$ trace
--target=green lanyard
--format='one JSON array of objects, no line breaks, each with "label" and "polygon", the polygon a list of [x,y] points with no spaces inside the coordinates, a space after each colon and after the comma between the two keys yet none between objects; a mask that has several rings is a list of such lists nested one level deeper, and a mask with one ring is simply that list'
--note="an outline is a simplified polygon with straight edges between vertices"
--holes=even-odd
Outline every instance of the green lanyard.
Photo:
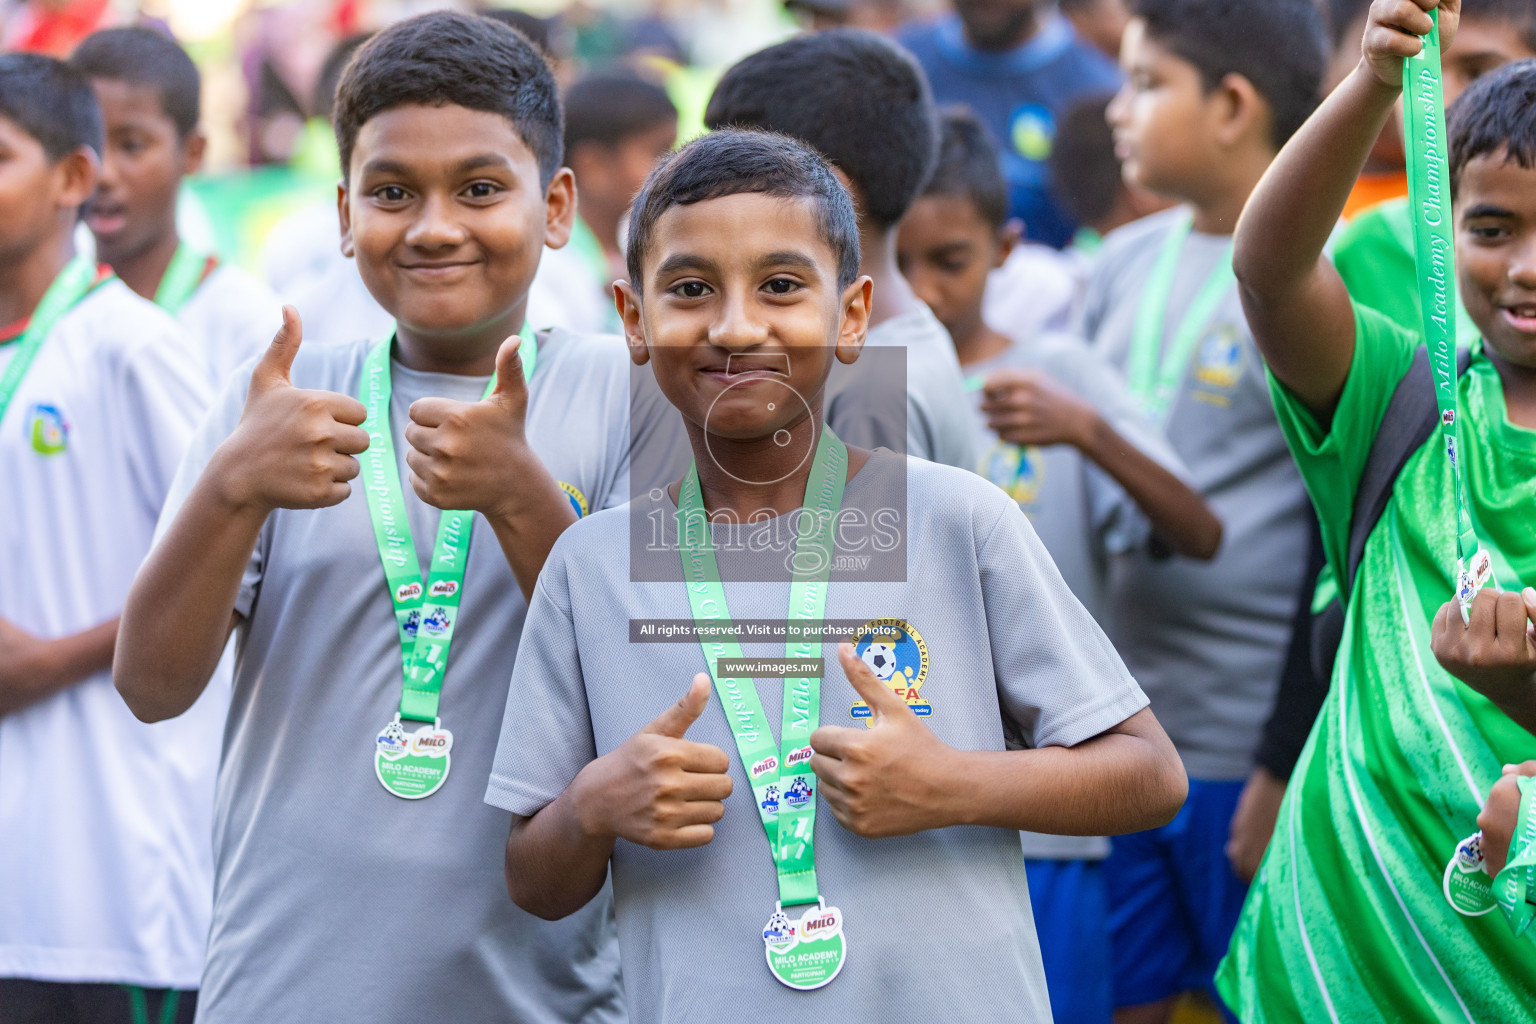
[{"label": "green lanyard", "polygon": [[[400,718],[430,722],[437,720],[440,693],[462,591],[474,513],[467,511],[442,511],[427,576],[423,584],[400,481],[389,422],[391,390],[390,355],[394,334],[393,330],[374,347],[364,362],[359,397],[367,412],[364,427],[369,437],[369,448],[361,458],[361,473],[374,533],[397,620],[398,638],[403,653],[403,685]],[[528,326],[522,327],[520,352],[525,380],[531,380],[537,360],[537,342]],[[495,389],[495,375],[486,385],[486,396]]]},{"label": "green lanyard", "polygon": [[1451,236],[1451,210],[1441,71],[1438,11],[1431,12],[1436,26],[1424,39],[1421,53],[1404,61],[1403,83],[1406,114],[1406,151],[1410,205],[1414,213],[1414,254],[1424,336],[1428,347],[1444,446],[1451,466],[1457,537],[1457,597],[1464,619],[1468,618],[1471,601],[1478,589],[1494,580],[1488,556],[1481,557],[1476,532],[1468,509],[1467,492],[1458,455],[1456,374],[1454,253]]},{"label": "green lanyard", "polygon": [[1506,866],[1493,881],[1494,896],[1517,936],[1523,935],[1536,943],[1536,933],[1529,930],[1536,913],[1536,867],[1536,801],[1532,798],[1536,788],[1536,778],[1522,776],[1516,780],[1520,794],[1515,829],[1511,839]]},{"label": "green lanyard", "polygon": [[182,242],[178,246],[154,296],[154,303],[173,315],[177,315],[203,281],[207,270],[210,257],[194,250]]},{"label": "green lanyard", "polygon": [[[700,640],[704,655],[749,780],[776,867],[781,904],[787,906],[819,901],[813,842],[817,781],[810,767],[809,737],[819,723],[820,679],[785,678],[784,682],[781,737],[777,748],[751,678],[722,678],[718,671],[719,658],[742,658],[740,644],[732,639]],[[821,428],[798,524],[787,620],[792,621],[820,620],[824,612],[832,557],[831,524],[841,506],[848,458],[846,446],[826,427]],[[690,605],[697,624],[731,619],[712,542],[695,462],[681,484],[677,516],[679,545]],[[816,657],[822,648],[819,639],[786,640],[786,658]]]},{"label": "green lanyard", "polygon": [[1169,233],[1144,287],[1136,318],[1128,370],[1128,387],[1141,410],[1159,425],[1165,423],[1202,328],[1209,322],[1221,300],[1235,284],[1230,244],[1197,293],[1175,331],[1171,346],[1164,347],[1164,328],[1170,291],[1183,246],[1192,229],[1192,218],[1186,215]]},{"label": "green lanyard", "polygon": [[77,256],[63,268],[48,288],[34,311],[27,328],[16,343],[17,350],[0,376],[0,421],[2,421],[23,379],[57,321],[91,290],[97,280],[97,270],[91,260]]}]

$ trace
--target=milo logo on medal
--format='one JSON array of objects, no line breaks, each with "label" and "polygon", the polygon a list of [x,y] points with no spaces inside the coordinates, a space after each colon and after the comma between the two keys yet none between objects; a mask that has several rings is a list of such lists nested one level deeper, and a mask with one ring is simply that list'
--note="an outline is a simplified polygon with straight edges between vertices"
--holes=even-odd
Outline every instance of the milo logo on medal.
[{"label": "milo logo on medal", "polygon": [[408,582],[398,587],[395,592],[395,599],[397,603],[405,603],[420,597],[423,591],[422,584],[418,582]]},{"label": "milo logo on medal", "polygon": [[751,766],[750,770],[750,774],[753,779],[757,779],[777,769],[778,765],[778,758],[774,755],[769,755]]},{"label": "milo logo on medal", "polygon": [[786,758],[786,768],[793,770],[799,770],[800,766],[808,765],[814,750],[810,747],[806,746],[790,752]]},{"label": "milo logo on medal", "polygon": [[[920,691],[926,679],[929,661],[927,646],[920,633],[906,620],[892,617],[876,618],[860,627],[854,638],[854,653],[868,666],[875,676],[906,702],[917,716],[926,717],[933,713],[932,705],[921,697]],[[861,701],[851,706],[851,717],[865,721],[867,726],[872,726],[871,711],[867,703]]]},{"label": "milo logo on medal", "polygon": [[429,598],[437,598],[452,597],[459,591],[459,584],[452,580],[439,580],[432,583],[428,591]]}]

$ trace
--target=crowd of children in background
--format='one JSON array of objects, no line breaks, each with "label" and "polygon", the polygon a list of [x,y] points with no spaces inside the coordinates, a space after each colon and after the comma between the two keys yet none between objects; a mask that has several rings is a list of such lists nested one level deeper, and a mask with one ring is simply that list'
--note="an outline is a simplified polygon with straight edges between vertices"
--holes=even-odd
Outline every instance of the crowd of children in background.
[{"label": "crowd of children in background", "polygon": [[[8,23],[0,55],[0,475],[0,829],[0,1023],[347,1021],[423,1012],[448,1021],[707,1021],[819,1012],[833,1019],[1008,1021],[1517,1021],[1536,1003],[1536,954],[1466,877],[1499,875],[1536,743],[1536,541],[1525,521],[1536,487],[1536,8],[1532,0],[967,0],[920,19],[900,0],[789,0],[807,30],[701,75],[668,20],[433,11],[365,32],[341,23],[299,113],[334,137],[333,178],[272,210],[258,244],[210,227],[201,72],[162,24],[37,10]],[[1422,403],[1429,401],[1399,98],[1433,10],[1442,36],[1457,279],[1459,471],[1498,586],[1456,606],[1454,475]],[[829,641],[648,642],[638,622],[849,622]],[[823,658],[817,679],[725,670],[726,658]]]}]

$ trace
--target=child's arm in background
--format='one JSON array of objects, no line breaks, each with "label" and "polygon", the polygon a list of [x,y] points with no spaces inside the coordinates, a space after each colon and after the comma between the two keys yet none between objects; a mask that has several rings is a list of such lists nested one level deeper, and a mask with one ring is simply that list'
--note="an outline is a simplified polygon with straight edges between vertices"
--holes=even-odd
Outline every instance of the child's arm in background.
[{"label": "child's arm in background", "polygon": [[303,335],[296,310],[284,307],[284,325],[254,369],[240,424],[215,453],[164,536],[152,550],[131,587],[119,628],[113,668],[114,683],[131,709],[141,720],[156,721],[182,714],[197,700],[213,671],[237,619],[234,609],[243,575],[267,516],[276,508],[321,508],[345,500],[359,468],[355,456],[368,448],[364,408],[356,399],[329,392],[295,389],[288,376]]},{"label": "child's arm in background", "polygon": [[1354,314],[1347,288],[1323,252],[1370,150],[1401,94],[1403,60],[1419,53],[1433,23],[1428,11],[1440,7],[1441,47],[1449,47],[1459,19],[1460,0],[1376,0],[1369,13],[1361,61],[1285,146],[1253,192],[1240,219],[1235,238],[1234,263],[1247,320],[1270,371],[1325,425],[1330,421],[1352,363],[1355,340]]},{"label": "child's arm in background", "polygon": [[1075,746],[1001,751],[961,751],[947,745],[844,643],[838,646],[839,659],[850,683],[873,709],[871,728],[821,727],[811,736],[812,768],[820,780],[819,793],[842,826],[866,838],[900,835],[955,825],[976,825],[1064,835],[1113,835],[1155,828],[1170,821],[1186,799],[1187,780],[1179,755],[1149,709],[1145,708],[1117,725]]},{"label": "child's arm in background", "polygon": [[4,619],[0,619],[0,717],[13,713],[78,683],[110,667],[119,620],[115,615],[112,619],[72,635],[50,639],[35,636]]},{"label": "child's arm in background", "polygon": [[1213,558],[1220,544],[1222,525],[1200,494],[1125,438],[1091,405],[1067,391],[1041,372],[1002,368],[987,376],[981,409],[988,416],[988,426],[1007,442],[1020,445],[1072,444],[1120,485],[1146,516],[1154,534],[1178,554],[1199,559]]}]

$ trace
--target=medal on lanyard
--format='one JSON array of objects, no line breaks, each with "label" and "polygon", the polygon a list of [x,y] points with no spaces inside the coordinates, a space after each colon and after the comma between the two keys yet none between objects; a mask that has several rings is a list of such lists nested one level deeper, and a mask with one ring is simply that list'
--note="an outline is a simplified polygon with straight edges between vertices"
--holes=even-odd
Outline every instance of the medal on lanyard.
[{"label": "medal on lanyard", "polygon": [[0,376],[0,421],[2,421],[23,379],[57,321],[91,290],[97,280],[97,269],[91,261],[82,257],[76,257],[66,264],[43,295],[20,339],[16,343],[17,349]]},{"label": "medal on lanyard", "polygon": [[1186,215],[1169,233],[1148,278],[1137,311],[1127,373],[1127,386],[1142,412],[1160,427],[1165,424],[1202,330],[1214,314],[1219,303],[1235,284],[1231,242],[1200,288],[1177,327],[1170,345],[1164,346],[1164,333],[1169,295],[1183,246],[1192,229],[1192,218]]},{"label": "medal on lanyard", "polygon": [[184,242],[179,244],[154,296],[154,303],[173,315],[177,315],[203,281],[209,268],[211,258],[190,248]]},{"label": "medal on lanyard", "polygon": [[[719,660],[743,657],[736,640],[702,635],[700,641],[708,670],[721,701],[753,794],[776,868],[780,897],[762,932],[768,966],[777,981],[797,990],[815,990],[833,981],[847,955],[840,910],[821,899],[816,877],[814,843],[817,780],[810,768],[810,736],[819,722],[820,678],[785,678],[781,734],[776,746],[752,679],[721,677]],[[822,427],[798,520],[788,614],[788,622],[820,621],[824,612],[833,551],[832,524],[841,505],[846,476],[847,448],[829,429]],[[697,625],[731,620],[695,464],[691,465],[680,487],[677,522],[683,573],[693,617]],[[786,658],[813,658],[821,652],[820,638],[787,637]],[[793,922],[784,908],[809,904],[809,908]]]},{"label": "medal on lanyard", "polygon": [[[470,511],[441,511],[426,581],[422,577],[404,500],[389,420],[391,390],[390,355],[394,334],[392,330],[367,355],[361,377],[359,399],[365,407],[369,448],[360,458],[364,490],[381,562],[395,612],[402,663],[402,694],[398,713],[375,737],[374,763],[376,776],[387,791],[405,799],[422,799],[440,790],[449,773],[453,738],[438,716],[439,699],[460,604],[474,516]],[[519,352],[526,381],[532,377],[537,359],[537,341],[525,324]],[[408,735],[404,722],[422,723]],[[493,392],[496,380],[493,373],[484,394]]]},{"label": "medal on lanyard", "polygon": [[1496,586],[1488,553],[1480,547],[1469,512],[1467,493],[1458,456],[1456,354],[1454,332],[1456,301],[1448,165],[1447,161],[1438,19],[1438,10],[1430,12],[1435,24],[1418,55],[1405,59],[1403,77],[1410,204],[1414,214],[1414,256],[1425,342],[1428,347],[1443,442],[1451,469],[1456,525],[1456,596],[1464,622],[1469,619],[1470,605],[1477,591],[1487,584]]}]

